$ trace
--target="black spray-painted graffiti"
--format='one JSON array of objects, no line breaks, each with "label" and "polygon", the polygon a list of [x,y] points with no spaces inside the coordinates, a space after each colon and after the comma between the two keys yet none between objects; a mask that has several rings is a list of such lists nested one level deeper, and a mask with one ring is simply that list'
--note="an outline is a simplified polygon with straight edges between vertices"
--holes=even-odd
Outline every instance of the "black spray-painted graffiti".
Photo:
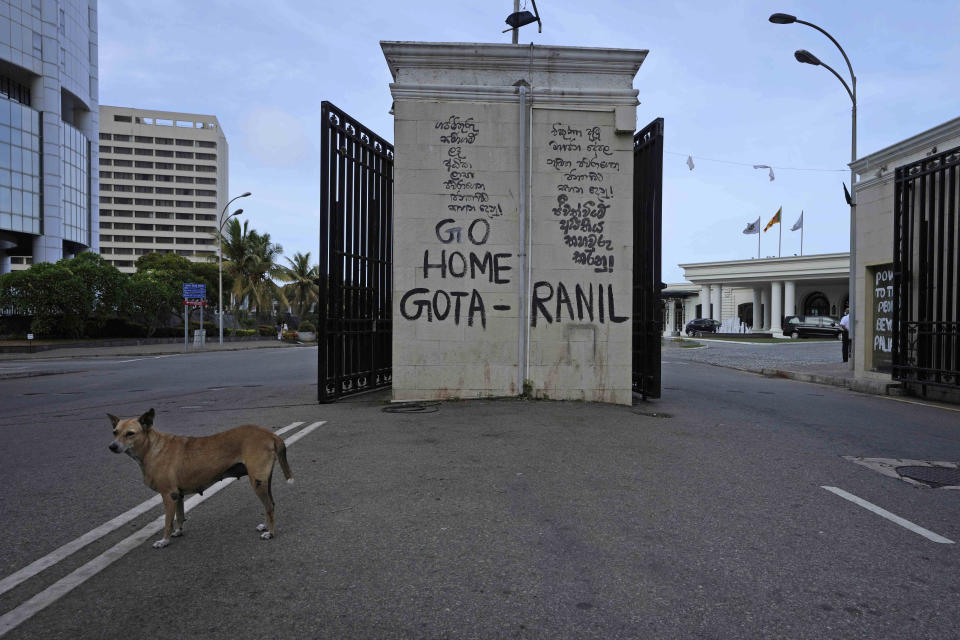
[{"label": "black spray-painted graffiti", "polygon": [[[485,218],[474,219],[467,227],[465,237],[468,243],[477,249],[469,249],[465,251],[441,249],[433,254],[429,248],[424,250],[422,266],[422,279],[467,279],[475,281],[483,279],[492,284],[503,285],[512,282],[505,274],[513,269],[507,262],[513,257],[511,253],[495,253],[479,249],[490,237],[490,223]],[[465,318],[468,326],[473,326],[478,317],[482,328],[486,329],[486,306],[482,295],[476,289],[449,291],[439,288],[432,290],[420,287],[409,290],[401,297],[400,312],[405,319],[413,321],[424,317],[428,322],[450,320],[457,325]],[[440,221],[435,227],[436,238],[444,245],[464,243],[464,230],[452,217]],[[466,313],[462,314],[462,300],[469,296],[469,303]],[[494,310],[506,311],[511,308],[506,305],[495,305]]]},{"label": "black spray-painted graffiti", "polygon": [[[551,125],[552,138],[548,143],[549,148],[559,154],[546,159],[546,165],[560,173],[560,182],[557,186],[556,206],[552,208],[553,215],[558,218],[564,244],[572,249],[571,257],[574,263],[591,267],[598,273],[613,273],[615,264],[613,241],[605,236],[606,214],[613,196],[613,187],[602,185],[608,172],[619,173],[621,163],[606,158],[613,155],[610,145],[602,141],[602,130],[597,125],[583,130],[564,123],[556,122]],[[581,201],[577,196],[589,196]]]},{"label": "black spray-painted graffiti", "polygon": [[[482,248],[489,239],[491,231],[490,221],[503,215],[502,205],[487,193],[487,185],[476,170],[467,150],[481,136],[481,128],[475,119],[452,115],[434,123],[441,144],[450,146],[443,153],[442,165],[447,175],[440,187],[449,195],[447,207],[448,213],[473,215],[467,222],[459,222],[455,217],[439,220],[434,229],[436,239],[442,244],[440,248],[426,248],[423,253],[422,274],[424,280],[436,279],[439,286],[433,288],[417,287],[405,292],[400,300],[400,314],[408,321],[424,319],[428,322],[452,322],[459,326],[463,320],[467,326],[486,328],[487,308],[483,295],[475,288],[466,286],[452,291],[443,286],[447,281],[484,281],[489,285],[508,285],[511,281],[508,275],[512,254],[491,252]],[[498,304],[493,306],[494,311],[510,311],[510,305]],[[466,245],[463,250],[446,245]]]},{"label": "black spray-painted graffiti", "polygon": [[547,324],[559,322],[565,319],[576,322],[596,322],[603,324],[608,320],[612,323],[622,323],[628,321],[630,317],[616,315],[614,291],[611,284],[600,284],[574,285],[572,299],[568,287],[559,281],[555,287],[549,282],[540,281],[534,284],[532,293],[531,326],[537,326],[538,318],[542,317]]},{"label": "black spray-painted graffiti", "polygon": [[451,115],[450,117],[434,122],[435,129],[444,132],[439,138],[440,144],[453,144],[446,150],[446,157],[442,163],[448,175],[447,179],[442,183],[442,187],[449,195],[448,211],[452,213],[478,213],[491,218],[503,216],[502,205],[488,196],[486,183],[479,179],[470,160],[465,153],[464,145],[473,145],[481,135],[481,129],[474,119]]}]

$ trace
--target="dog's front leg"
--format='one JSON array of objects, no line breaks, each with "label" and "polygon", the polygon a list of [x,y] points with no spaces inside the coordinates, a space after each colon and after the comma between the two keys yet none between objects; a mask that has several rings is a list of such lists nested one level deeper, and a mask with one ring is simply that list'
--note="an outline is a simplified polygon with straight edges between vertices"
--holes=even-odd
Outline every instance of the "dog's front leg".
[{"label": "dog's front leg", "polygon": [[183,527],[185,522],[184,509],[184,496],[180,491],[175,494],[176,506],[175,527],[171,534],[172,537],[178,537],[183,535]]},{"label": "dog's front leg", "polygon": [[169,545],[172,531],[173,522],[177,506],[177,502],[173,499],[173,495],[169,492],[163,492],[161,495],[163,503],[165,515],[165,522],[163,538],[154,542],[153,547],[159,549]]}]

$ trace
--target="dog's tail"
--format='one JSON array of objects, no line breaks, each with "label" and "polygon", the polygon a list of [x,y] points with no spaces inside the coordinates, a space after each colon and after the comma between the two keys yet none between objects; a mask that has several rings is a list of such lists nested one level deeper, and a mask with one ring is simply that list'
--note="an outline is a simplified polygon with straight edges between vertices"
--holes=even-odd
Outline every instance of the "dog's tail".
[{"label": "dog's tail", "polygon": [[286,456],[286,446],[282,438],[276,436],[275,441],[275,453],[283,473],[286,479],[287,483],[292,484],[295,482]]}]

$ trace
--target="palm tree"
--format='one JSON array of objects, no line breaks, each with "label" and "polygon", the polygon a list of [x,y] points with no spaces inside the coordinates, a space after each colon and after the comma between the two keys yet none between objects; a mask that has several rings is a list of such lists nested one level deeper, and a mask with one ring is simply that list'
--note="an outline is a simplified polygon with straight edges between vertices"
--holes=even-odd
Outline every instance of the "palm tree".
[{"label": "palm tree", "polygon": [[301,319],[309,308],[310,304],[319,300],[319,288],[316,282],[319,271],[318,265],[309,266],[310,252],[304,254],[297,252],[292,259],[286,258],[290,266],[282,268],[281,280],[291,283],[282,288],[289,302],[295,306],[298,315]]},{"label": "palm tree", "polygon": [[243,261],[238,267],[238,277],[234,289],[238,296],[248,298],[251,304],[255,306],[260,315],[269,315],[274,299],[283,306],[287,305],[286,297],[282,289],[275,281],[283,276],[283,267],[276,262],[282,253],[282,246],[272,243],[269,233],[261,234],[251,230],[249,237],[249,250]]},{"label": "palm tree", "polygon": [[222,237],[225,267],[234,278],[232,292],[236,300],[246,300],[258,311],[258,315],[269,315],[274,299],[282,305],[287,304],[283,290],[275,281],[283,276],[284,268],[276,263],[282,252],[282,246],[271,242],[269,233],[261,234],[249,228],[249,221],[241,222],[234,218],[228,222],[226,235]]},{"label": "palm tree", "polygon": [[[243,265],[250,250],[250,237],[249,222],[245,220],[242,224],[238,218],[232,218],[227,223],[226,234],[220,236],[222,254],[224,270],[233,280],[235,286],[240,275],[240,265]],[[230,307],[235,310],[237,300],[234,294],[235,287],[230,288],[231,298]],[[217,256],[208,258],[212,261],[217,261]]]}]

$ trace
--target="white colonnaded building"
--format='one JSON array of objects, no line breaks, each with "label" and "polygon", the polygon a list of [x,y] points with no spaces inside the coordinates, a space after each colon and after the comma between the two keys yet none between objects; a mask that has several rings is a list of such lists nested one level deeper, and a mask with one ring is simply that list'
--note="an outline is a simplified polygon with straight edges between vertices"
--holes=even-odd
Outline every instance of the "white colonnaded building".
[{"label": "white colonnaded building", "polygon": [[840,317],[848,303],[849,252],[801,256],[680,264],[687,282],[668,285],[660,294],[664,305],[663,327],[665,336],[681,334],[687,322],[696,318],[711,318],[721,322],[726,327],[742,324],[752,332],[765,332],[782,338],[781,322],[785,316],[795,315]]}]

